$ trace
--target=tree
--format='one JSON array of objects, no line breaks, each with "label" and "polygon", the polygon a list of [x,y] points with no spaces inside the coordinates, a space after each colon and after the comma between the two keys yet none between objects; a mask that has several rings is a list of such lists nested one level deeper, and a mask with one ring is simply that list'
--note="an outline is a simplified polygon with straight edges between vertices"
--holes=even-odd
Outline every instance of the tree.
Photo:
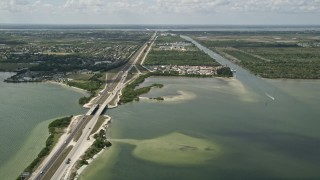
[{"label": "tree", "polygon": [[221,67],[223,68],[219,68],[217,71],[217,75],[221,77],[233,77],[233,74],[230,68],[228,67]]}]

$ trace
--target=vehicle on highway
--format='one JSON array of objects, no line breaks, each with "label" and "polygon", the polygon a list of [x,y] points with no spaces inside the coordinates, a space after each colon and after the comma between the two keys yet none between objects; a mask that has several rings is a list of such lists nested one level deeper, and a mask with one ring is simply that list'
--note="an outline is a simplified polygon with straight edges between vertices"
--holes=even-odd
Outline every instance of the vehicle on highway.
[{"label": "vehicle on highway", "polygon": [[69,157],[66,162],[66,164],[68,164],[72,161],[71,160]]}]

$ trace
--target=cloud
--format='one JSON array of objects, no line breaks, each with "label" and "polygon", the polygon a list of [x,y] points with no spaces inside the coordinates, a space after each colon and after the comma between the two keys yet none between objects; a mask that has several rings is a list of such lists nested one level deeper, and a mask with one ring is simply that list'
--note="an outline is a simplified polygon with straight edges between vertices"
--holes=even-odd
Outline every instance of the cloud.
[{"label": "cloud", "polygon": [[231,3],[231,0],[156,0],[155,7],[155,9],[157,9],[161,10],[161,12],[185,13],[189,14],[192,13],[204,13],[213,12],[219,10],[220,7],[226,6]]},{"label": "cloud", "polygon": [[97,6],[103,6],[104,4],[105,3],[101,0],[67,0],[64,6],[66,8],[71,8],[80,9],[91,8]]},{"label": "cloud", "polygon": [[[42,18],[48,17],[54,20],[56,16],[66,16],[65,21],[72,22],[76,21],[80,23],[84,16],[88,19],[94,19],[102,23],[108,23],[109,20],[117,18],[127,22],[129,18],[131,23],[136,20],[140,23],[145,22],[153,22],[152,19],[160,20],[168,23],[181,21],[186,22],[206,19],[209,23],[213,19],[220,20],[224,23],[223,19],[229,19],[231,21],[238,22],[235,20],[241,18],[245,20],[252,17],[262,16],[267,17],[269,15],[279,14],[279,15],[295,17],[300,16],[304,16],[308,13],[315,23],[320,24],[316,17],[320,15],[320,0],[0,0],[0,22],[8,21],[14,18],[18,21],[19,17],[27,19],[28,15]],[[91,23],[83,19],[84,23]],[[62,18],[57,20],[65,20]]]},{"label": "cloud", "polygon": [[320,12],[320,0],[65,0],[65,4],[55,4],[53,0],[42,0],[0,0],[0,10],[21,10],[29,8],[33,6],[34,8],[52,5],[56,8],[62,8],[67,9],[70,11],[81,11],[101,13],[110,12],[123,12],[125,11],[139,13],[143,12],[156,13],[171,13],[184,14],[197,13],[226,12],[269,12],[292,13],[315,12]]},{"label": "cloud", "polygon": [[102,14],[108,13],[106,14],[121,12],[133,12],[140,13],[142,9],[146,9],[146,4],[141,0],[134,1],[128,0],[67,0],[65,4],[64,5],[64,9],[79,11],[85,12],[104,13]]},{"label": "cloud", "polygon": [[56,8],[51,4],[42,2],[40,1],[42,0],[0,0],[0,12],[4,11],[8,11],[12,13],[35,13],[44,11],[48,12],[48,10],[51,11]]},{"label": "cloud", "polygon": [[320,0],[251,0],[245,1],[235,0],[232,4],[232,5],[231,9],[235,11],[246,12],[269,12],[288,13],[302,13],[319,12],[320,8]]}]

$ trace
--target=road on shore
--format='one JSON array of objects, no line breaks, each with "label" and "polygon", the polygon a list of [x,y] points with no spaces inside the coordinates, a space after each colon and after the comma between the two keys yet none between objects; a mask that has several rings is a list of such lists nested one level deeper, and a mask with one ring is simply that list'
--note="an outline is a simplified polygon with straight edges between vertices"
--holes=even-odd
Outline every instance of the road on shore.
[{"label": "road on shore", "polygon": [[[133,56],[125,66],[120,70],[116,76],[108,86],[101,94],[100,98],[95,105],[99,104],[99,108],[94,115],[86,125],[85,123],[87,116],[86,116],[80,121],[75,129],[68,137],[66,141],[57,151],[51,153],[54,153],[41,170],[39,174],[36,175],[34,179],[39,180],[46,178],[46,173],[53,170],[53,164],[62,156],[62,152],[67,148],[70,142],[72,142],[75,135],[78,131],[82,131],[81,135],[77,142],[73,146],[73,147],[54,174],[51,178],[55,180],[62,179],[68,179],[70,176],[72,167],[74,166],[76,162],[93,143],[88,139],[91,133],[92,128],[94,127],[100,116],[111,101],[117,96],[117,92],[121,91],[124,87],[128,73],[135,65],[142,55],[146,55],[149,51],[145,51],[146,48],[151,48],[150,42],[154,42],[156,36],[156,32],[148,42],[143,45]],[[69,158],[71,159],[70,163],[65,163]],[[104,99],[104,101],[99,101]]]}]

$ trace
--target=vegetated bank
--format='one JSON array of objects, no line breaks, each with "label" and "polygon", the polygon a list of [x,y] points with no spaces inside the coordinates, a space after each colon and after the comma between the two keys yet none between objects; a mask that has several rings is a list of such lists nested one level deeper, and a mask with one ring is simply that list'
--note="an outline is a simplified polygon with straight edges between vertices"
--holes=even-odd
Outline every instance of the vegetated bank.
[{"label": "vegetated bank", "polygon": [[233,77],[233,73],[231,69],[229,69],[231,68],[226,66],[224,67],[218,68],[216,74],[217,77]]},{"label": "vegetated bank", "polygon": [[152,49],[148,55],[143,65],[150,66],[169,65],[186,66],[184,65],[194,66],[218,66],[220,65],[217,61],[213,60],[210,56],[199,49],[193,44],[191,42],[187,41],[176,34],[167,34],[163,35],[162,33],[157,39]]},{"label": "vegetated bank", "polygon": [[120,99],[119,103],[122,104],[134,101],[139,101],[139,96],[143,94],[147,93],[154,87],[161,88],[164,86],[161,84],[153,84],[150,86],[140,88],[136,89],[137,86],[145,81],[145,79],[153,75],[152,73],[146,73],[148,74],[141,75],[132,82],[125,87],[122,92],[122,95]]},{"label": "vegetated bank", "polygon": [[320,44],[318,39],[313,38],[319,36],[319,32],[307,31],[293,31],[271,32],[191,32],[185,33],[191,36],[206,47],[218,53],[228,59],[251,71],[254,74],[266,78],[277,78],[300,79],[320,79]]},{"label": "vegetated bank", "polygon": [[111,142],[108,141],[106,135],[106,131],[102,129],[99,132],[94,135],[95,142],[94,140],[93,144],[90,147],[90,148],[85,151],[84,155],[82,155],[81,159],[77,161],[75,169],[75,171],[73,171],[70,178],[71,180],[75,179],[75,178],[77,174],[76,170],[78,170],[81,166],[85,165],[89,165],[88,160],[92,158],[102,150],[106,148],[106,147],[110,147],[112,146]]},{"label": "vegetated bank", "polygon": [[[134,101],[139,101],[139,97],[140,95],[148,93],[151,89],[155,87],[158,88],[162,88],[163,86],[162,84],[158,84],[156,83],[149,86],[136,89],[137,86],[145,81],[146,78],[153,76],[169,76],[190,77],[203,78],[214,77],[211,75],[189,74],[184,75],[180,75],[179,72],[174,71],[166,72],[154,71],[156,72],[150,72],[146,74],[142,75],[141,75],[132,82],[125,87],[122,92],[119,103],[123,104]],[[229,67],[222,67],[217,70],[217,77],[231,77],[234,75]],[[165,99],[161,97],[157,97],[155,98],[149,98],[151,99],[158,100],[160,101]]]},{"label": "vegetated bank", "polygon": [[[45,158],[47,156],[48,156],[63,133],[65,133],[65,128],[67,128],[70,124],[71,120],[73,116],[68,116],[70,117],[66,117],[58,119],[55,120],[48,125],[49,133],[50,134],[46,141],[45,147],[42,149],[38,155],[24,171],[24,172],[28,172],[31,174],[41,163]],[[17,179],[18,180],[22,179],[21,178],[20,175]]]},{"label": "vegetated bank", "polygon": [[87,103],[96,95],[96,91],[101,88],[101,87],[104,83],[103,78],[103,74],[101,73],[97,73],[95,74],[87,80],[85,81],[79,81],[75,80],[69,81],[68,80],[67,85],[75,87],[86,90],[91,93],[89,97],[84,96],[79,99],[79,104],[83,105]]}]

